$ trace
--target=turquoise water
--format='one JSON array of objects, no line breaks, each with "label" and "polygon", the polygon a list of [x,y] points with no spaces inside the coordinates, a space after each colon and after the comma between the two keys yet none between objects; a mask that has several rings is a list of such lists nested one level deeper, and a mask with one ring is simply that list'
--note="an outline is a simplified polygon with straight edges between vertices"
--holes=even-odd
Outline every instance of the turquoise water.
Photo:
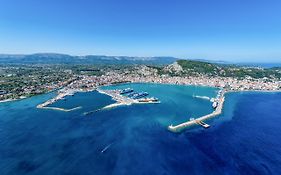
[{"label": "turquoise water", "polygon": [[[216,96],[218,89],[208,87],[190,86],[173,85],[159,84],[140,84],[137,83],[133,84],[126,84],[118,85],[103,87],[103,89],[118,89],[133,88],[135,92],[140,92],[144,91],[149,93],[149,97],[154,97],[158,98],[161,102],[161,104],[153,104],[135,105],[127,107],[122,107],[130,110],[141,110],[141,112],[147,116],[152,116],[153,120],[157,120],[161,125],[167,126],[171,124],[178,124],[184,122],[192,117],[198,117],[212,112],[212,105],[210,101],[198,98],[194,98],[193,95],[213,97],[217,97]],[[138,112],[135,113],[138,114]]]},{"label": "turquoise water", "polygon": [[84,117],[83,112],[98,109],[113,102],[110,97],[95,92],[78,93],[52,105],[67,108],[82,106],[82,108],[71,112],[37,109],[35,106],[56,95],[53,93],[42,95],[19,101],[4,103],[0,104],[0,175],[21,174],[112,174],[280,174],[281,156],[281,130],[280,126],[281,120],[281,93],[227,93],[223,114],[207,122],[212,126],[209,130],[198,127],[194,127],[179,134],[170,133],[167,129],[167,125],[180,123],[192,117],[197,117],[208,113],[212,111],[211,103],[206,100],[191,97],[195,95],[215,97],[217,89],[204,87],[150,84],[125,84],[103,88],[110,89],[130,87],[138,91],[146,91],[152,96],[159,98],[162,104],[131,105],[98,112]]}]

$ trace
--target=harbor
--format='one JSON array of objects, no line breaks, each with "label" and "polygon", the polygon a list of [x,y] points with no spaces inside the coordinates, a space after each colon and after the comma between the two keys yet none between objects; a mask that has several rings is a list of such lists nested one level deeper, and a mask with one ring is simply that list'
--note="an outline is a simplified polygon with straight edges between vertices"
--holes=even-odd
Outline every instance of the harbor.
[{"label": "harbor", "polygon": [[[113,108],[121,106],[136,104],[157,104],[161,102],[156,98],[152,97],[148,98],[147,96],[150,95],[146,92],[134,92],[134,90],[130,88],[128,88],[120,90],[103,90],[99,88],[97,90],[99,93],[107,95],[111,97],[116,103],[111,104],[99,109],[91,111],[85,112],[84,111],[83,115],[88,115],[99,111]],[[58,95],[52,99],[48,100],[41,104],[37,105],[37,108],[55,110],[67,112],[68,112],[83,108],[80,106],[78,106],[70,109],[48,106],[60,100],[65,100],[66,95],[67,96],[74,96],[75,93],[80,90],[68,89],[63,89],[59,91],[58,90]]]},{"label": "harbor", "polygon": [[204,128],[208,128],[211,126],[207,124],[204,121],[219,115],[222,113],[223,106],[225,99],[225,90],[220,90],[218,94],[216,99],[213,99],[213,103],[212,105],[215,110],[211,113],[200,117],[195,119],[193,118],[192,117],[189,121],[173,126],[174,125],[170,125],[168,128],[169,131],[177,133],[178,132],[180,132],[189,127],[195,125],[199,125],[203,127]]}]

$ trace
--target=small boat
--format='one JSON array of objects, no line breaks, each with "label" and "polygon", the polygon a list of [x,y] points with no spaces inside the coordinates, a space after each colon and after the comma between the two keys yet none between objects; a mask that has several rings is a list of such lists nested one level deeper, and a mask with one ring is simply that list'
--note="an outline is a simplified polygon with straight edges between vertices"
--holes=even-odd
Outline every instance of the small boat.
[{"label": "small boat", "polygon": [[217,108],[218,104],[218,102],[214,101],[216,102],[213,102],[212,106],[214,109]]},{"label": "small boat", "polygon": [[101,151],[101,153],[105,153],[112,144],[112,143],[108,145]]}]

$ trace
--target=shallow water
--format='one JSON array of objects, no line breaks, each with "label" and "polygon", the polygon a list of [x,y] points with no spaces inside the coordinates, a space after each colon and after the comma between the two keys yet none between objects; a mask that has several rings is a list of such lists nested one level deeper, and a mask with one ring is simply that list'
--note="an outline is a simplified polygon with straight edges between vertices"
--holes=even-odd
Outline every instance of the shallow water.
[{"label": "shallow water", "polygon": [[203,99],[193,98],[192,95],[215,97],[217,89],[212,88],[189,86],[149,84],[124,84],[103,88],[110,89],[130,87],[138,91],[146,91],[152,96],[159,98],[162,104],[131,105],[98,112],[84,117],[81,113],[101,108],[114,102],[107,96],[96,92],[78,93],[54,104],[53,106],[69,108],[80,106],[83,108],[71,112],[37,109],[36,105],[54,96],[54,93],[42,95],[19,101],[0,104],[0,175],[27,174],[41,175],[48,174],[159,174],[281,174],[281,93],[232,93],[226,94],[226,100],[223,114],[206,122],[212,126],[206,129],[198,127],[191,128],[180,134],[175,134],[168,131],[167,126],[171,124],[176,124],[187,120],[191,117],[198,117],[212,111],[211,103]]}]

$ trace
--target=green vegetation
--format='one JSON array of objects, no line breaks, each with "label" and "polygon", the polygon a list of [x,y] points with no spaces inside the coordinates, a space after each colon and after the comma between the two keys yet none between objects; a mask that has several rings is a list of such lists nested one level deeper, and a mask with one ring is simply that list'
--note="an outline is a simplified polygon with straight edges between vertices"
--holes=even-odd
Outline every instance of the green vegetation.
[{"label": "green vegetation", "polygon": [[14,98],[27,97],[35,95],[44,93],[57,88],[70,82],[76,78],[70,69],[67,69],[61,66],[57,65],[51,65],[53,66],[45,65],[0,65],[0,90],[7,92],[5,95],[0,96],[0,100],[10,98]]},{"label": "green vegetation", "polygon": [[281,78],[281,69],[279,68],[274,68],[266,69],[254,67],[241,67],[233,65],[216,64],[199,61],[183,60],[178,60],[177,63],[182,67],[184,71],[182,73],[183,75],[187,75],[202,74],[209,76],[213,76],[232,77],[237,78],[239,79],[247,77],[258,78],[265,78],[265,77],[270,79],[275,78]]},{"label": "green vegetation", "polygon": [[112,73],[120,75],[137,75],[142,76],[142,75],[154,77],[163,75],[174,76],[196,76],[203,75],[207,76],[230,77],[239,79],[250,78],[263,79],[263,82],[279,80],[281,79],[281,68],[274,68],[266,69],[254,67],[241,67],[234,65],[215,64],[201,61],[182,60],[178,60],[176,64],[172,64],[167,66],[159,65],[134,65],[136,64],[126,65],[122,64],[116,65],[104,65],[97,64],[93,65],[79,64],[0,64],[0,100],[11,98],[17,98],[33,96],[33,95],[40,94],[65,86],[74,81],[89,76],[94,76],[99,77],[106,74],[109,80]]}]

